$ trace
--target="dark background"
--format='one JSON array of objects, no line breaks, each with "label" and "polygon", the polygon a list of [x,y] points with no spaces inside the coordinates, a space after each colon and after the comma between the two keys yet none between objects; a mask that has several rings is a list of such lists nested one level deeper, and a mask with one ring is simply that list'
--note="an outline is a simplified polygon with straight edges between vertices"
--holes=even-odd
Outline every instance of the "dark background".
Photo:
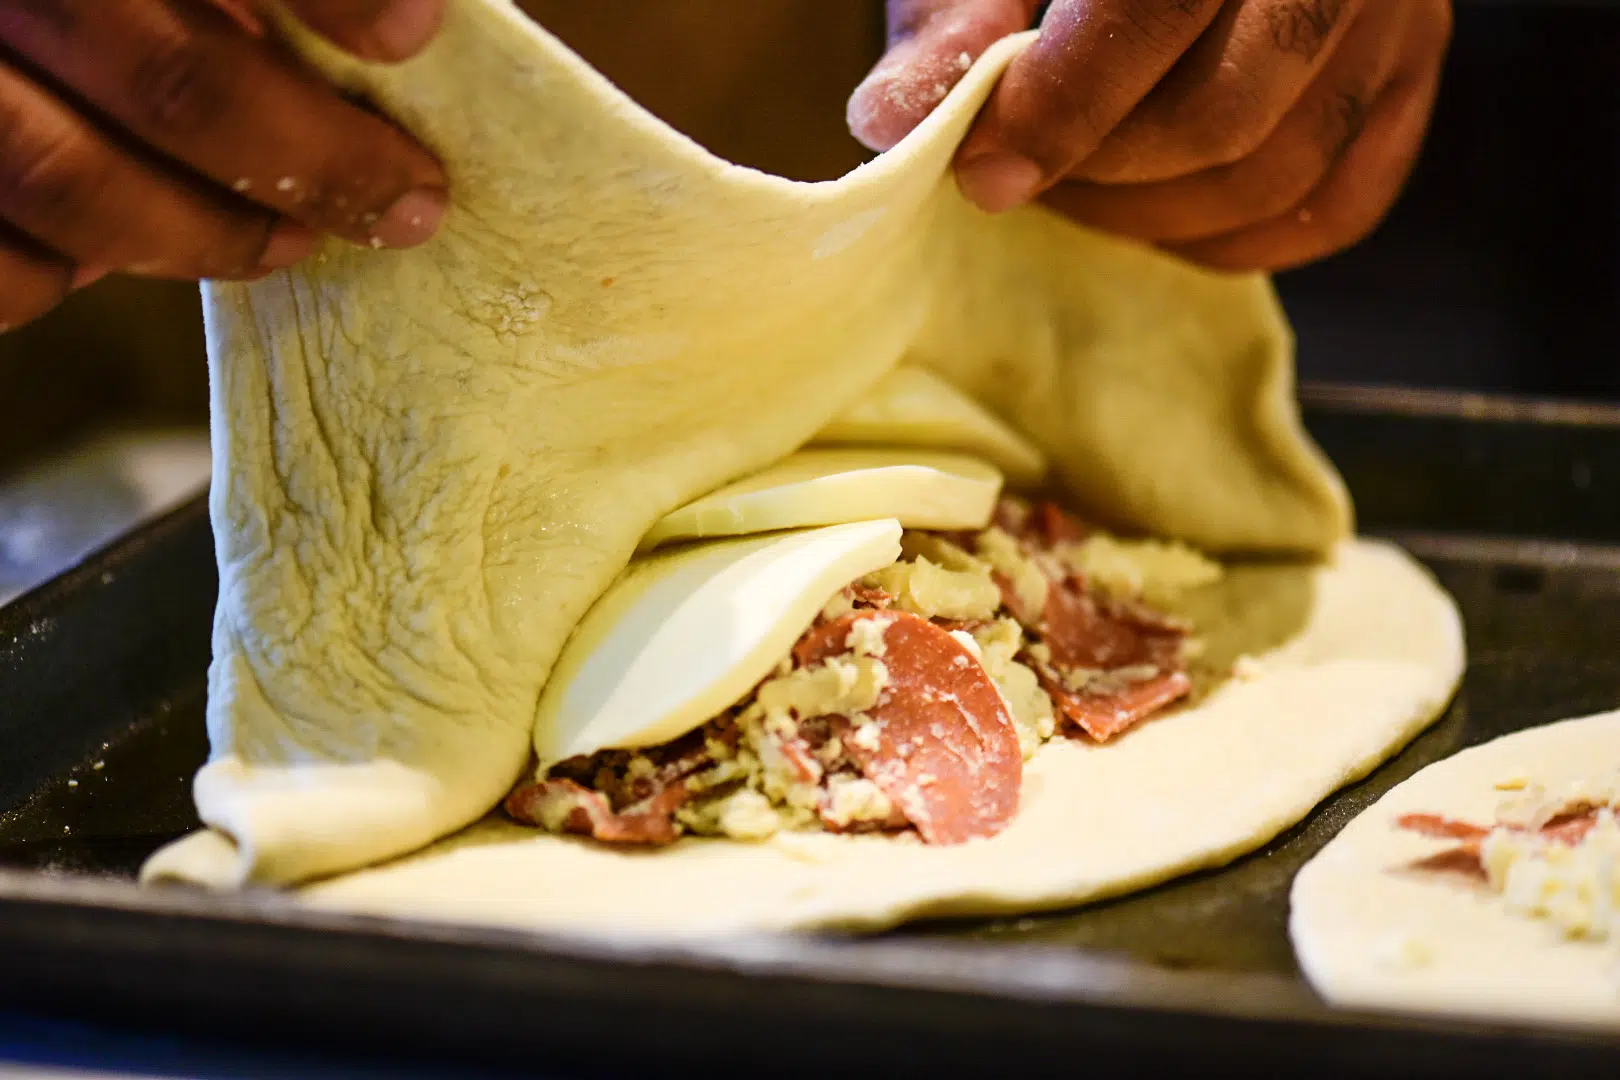
[{"label": "dark background", "polygon": [[[1458,0],[1454,44],[1430,141],[1402,203],[1378,234],[1353,252],[1278,280],[1298,329],[1302,378],[1467,388],[1541,395],[1620,398],[1620,205],[1620,5],[1612,0]],[[843,100],[882,48],[881,0],[633,0],[591,5],[572,0],[522,0],[524,6],[656,113],[725,157],[805,180],[837,176],[864,157],[843,129]],[[96,286],[32,328],[0,337],[0,468],[97,424],[202,424],[206,418],[206,381],[195,287],[115,279]]]},{"label": "dark background", "polygon": [[1620,4],[1539,0],[1491,3],[1459,1],[1453,46],[1429,143],[1405,196],[1380,232],[1353,252],[1278,280],[1301,337],[1301,376],[1586,397],[1620,397]]}]

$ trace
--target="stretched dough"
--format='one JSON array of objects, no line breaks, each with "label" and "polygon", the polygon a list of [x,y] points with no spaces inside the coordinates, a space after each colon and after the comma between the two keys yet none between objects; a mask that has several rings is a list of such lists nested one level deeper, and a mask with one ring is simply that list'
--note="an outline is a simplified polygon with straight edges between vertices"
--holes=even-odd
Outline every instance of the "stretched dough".
[{"label": "stretched dough", "polygon": [[863,393],[813,436],[810,446],[921,447],[965,453],[982,458],[999,468],[1010,485],[1029,487],[1040,485],[1049,467],[1042,452],[1009,425],[929,369],[901,363]]},{"label": "stretched dough", "polygon": [[215,455],[211,502],[220,578],[208,710],[212,757],[195,782],[209,859],[160,851],[143,874],[223,886],[294,883],[408,853],[483,816],[525,769],[540,688],[566,637],[662,514],[795,451],[904,358],[930,366],[1033,439],[1087,513],[1216,551],[1323,552],[1350,531],[1343,486],[1302,432],[1292,396],[1291,335],[1265,278],[1212,276],[1146,249],[1090,234],[1038,208],[991,219],[968,206],[946,174],[953,152],[994,83],[1031,35],[999,42],[901,146],[836,183],[798,184],[723,162],[660,123],[505,0],[457,0],[433,46],[403,66],[368,65],[287,22],[291,43],[343,87],[365,96],[436,150],[452,176],[455,203],[438,238],[415,251],[373,252],[331,242],[307,263],[250,285],[210,284],[205,291]]},{"label": "stretched dough", "polygon": [[1489,825],[1503,796],[1496,783],[1529,779],[1553,791],[1613,769],[1620,760],[1620,711],[1520,731],[1456,754],[1418,772],[1357,817],[1298,874],[1291,892],[1290,933],[1304,973],[1320,994],[1333,1004],[1373,1010],[1398,1010],[1484,1019],[1620,1028],[1620,972],[1614,969],[1614,947],[1564,939],[1550,923],[1510,912],[1496,893],[1426,874],[1402,873],[1411,862],[1444,850],[1447,844],[1394,827],[1402,813],[1433,813]]},{"label": "stretched dough", "polygon": [[311,904],[357,912],[525,927],[671,936],[822,927],[877,929],[921,915],[1016,913],[1061,907],[1125,893],[1250,852],[1296,822],[1329,792],[1368,773],[1445,707],[1463,667],[1461,623],[1451,599],[1405,554],[1377,543],[1347,543],[1323,568],[1236,566],[1198,601],[1202,613],[1228,612],[1209,645],[1221,657],[1258,652],[1254,674],[1225,683],[1194,706],[1151,720],[1124,739],[1098,747],[1056,738],[1026,766],[1023,802],[1011,826],[993,838],[942,849],[869,835],[789,834],[759,844],[691,838],[656,853],[618,851],[492,818],[416,856],[309,888],[302,895]]}]

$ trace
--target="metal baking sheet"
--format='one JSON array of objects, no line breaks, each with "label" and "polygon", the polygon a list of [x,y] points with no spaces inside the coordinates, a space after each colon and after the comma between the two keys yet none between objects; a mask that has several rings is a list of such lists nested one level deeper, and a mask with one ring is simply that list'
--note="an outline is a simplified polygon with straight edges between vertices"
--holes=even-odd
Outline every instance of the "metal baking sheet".
[{"label": "metal baking sheet", "polygon": [[593,1069],[657,1065],[662,1072],[790,1072],[863,1065],[903,1072],[1042,1061],[1130,1069],[1201,1067],[1228,1059],[1252,1069],[1311,1069],[1314,1075],[1501,1075],[1525,1069],[1612,1076],[1620,1065],[1620,1037],[1341,1013],[1320,1005],[1300,978],[1285,933],[1287,888],[1296,870],[1358,810],[1425,764],[1507,731],[1620,705],[1620,409],[1393,391],[1316,387],[1306,391],[1307,423],[1351,483],[1365,532],[1394,536],[1434,569],[1465,611],[1470,670],[1449,714],[1389,764],[1247,859],[1121,900],[1045,917],[925,923],[867,940],[826,936],[743,940],[683,950],[313,914],[277,898],[136,891],[129,879],[148,851],[195,825],[187,786],[206,749],[202,715],[215,577],[205,506],[194,502],[0,612],[0,1002],[263,1037],[270,1032],[420,1053]]}]

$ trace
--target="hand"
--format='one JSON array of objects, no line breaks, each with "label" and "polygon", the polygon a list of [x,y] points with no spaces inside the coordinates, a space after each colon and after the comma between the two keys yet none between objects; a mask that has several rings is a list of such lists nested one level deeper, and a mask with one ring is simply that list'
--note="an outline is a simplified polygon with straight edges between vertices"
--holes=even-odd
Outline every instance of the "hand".
[{"label": "hand", "polygon": [[[1450,0],[1054,0],[1035,43],[1010,66],[957,155],[957,181],[967,197],[989,212],[1005,210],[1036,197],[1083,224],[1160,246],[1209,267],[1228,271],[1279,270],[1318,259],[1356,243],[1374,229],[1391,207],[1415,162],[1434,103],[1451,25]],[[889,0],[890,51],[850,100],[850,129],[872,149],[888,149],[930,112],[973,60],[998,38],[1029,27],[1039,0]]]},{"label": "hand", "polygon": [[[179,279],[250,279],[297,262],[312,250],[321,232],[374,246],[403,247],[423,242],[436,230],[445,206],[445,173],[430,155],[384,120],[341,97],[266,36],[252,0],[0,0],[0,328],[17,325],[43,313],[73,291],[112,271]],[[311,27],[362,57],[396,61],[416,52],[437,30],[444,0],[285,0]]]}]

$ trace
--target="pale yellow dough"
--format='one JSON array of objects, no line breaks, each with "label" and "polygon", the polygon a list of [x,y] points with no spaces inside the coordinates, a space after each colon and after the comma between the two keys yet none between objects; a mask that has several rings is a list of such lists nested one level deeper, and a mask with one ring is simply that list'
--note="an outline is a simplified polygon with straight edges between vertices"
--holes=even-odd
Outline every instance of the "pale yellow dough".
[{"label": "pale yellow dough", "polygon": [[1269,644],[1252,679],[1229,681],[1195,707],[1161,717],[1103,748],[1054,739],[1027,765],[1023,803],[1012,825],[994,838],[946,848],[883,837],[795,833],[760,843],[691,839],[657,852],[626,852],[491,819],[416,856],[305,890],[308,903],[347,911],[537,928],[676,935],[833,926],[875,929],[924,914],[980,914],[1048,909],[1123,893],[1196,869],[1218,865],[1259,846],[1303,817],[1323,796],[1366,773],[1419,731],[1447,702],[1463,665],[1463,644],[1455,606],[1423,570],[1394,548],[1362,542],[1344,545],[1324,569],[1236,568],[1203,601],[1211,609],[1228,604],[1242,610],[1215,633],[1212,649],[1229,656]]},{"label": "pale yellow dough", "polygon": [[1620,1029],[1620,975],[1612,946],[1565,939],[1551,923],[1511,912],[1498,894],[1439,877],[1405,871],[1411,863],[1451,846],[1393,826],[1399,815],[1411,812],[1435,813],[1484,825],[1492,824],[1503,793],[1496,784],[1530,781],[1554,790],[1613,771],[1620,758],[1620,713],[1613,712],[1519,732],[1467,750],[1425,768],[1389,792],[1344,829],[1298,874],[1291,893],[1290,933],[1303,970],[1317,991],[1331,1003],[1356,1008]]},{"label": "pale yellow dough", "polygon": [[[991,219],[966,204],[947,175],[952,154],[999,75],[1031,36],[1008,38],[984,55],[937,110],[895,150],[836,183],[797,184],[720,161],[650,116],[505,0],[456,0],[434,45],[402,66],[366,65],[289,26],[294,46],[344,86],[365,96],[436,150],[451,174],[455,204],[439,237],[418,250],[380,253],[332,241],[307,263],[254,283],[206,287],[214,450],[211,504],[220,576],[208,709],[212,756],[195,783],[198,809],[212,836],[154,856],[143,876],[225,886],[292,883],[403,855],[479,819],[504,796],[527,764],[540,689],[567,636],[663,514],[802,447],[903,360],[931,368],[1033,441],[1087,513],[1213,551],[1322,552],[1350,532],[1349,506],[1339,481],[1302,432],[1293,398],[1290,332],[1265,278],[1210,276],[1158,253],[1094,235],[1035,208]],[[1317,778],[1279,804],[1251,777],[1235,795],[1253,828],[1296,813],[1427,714],[1436,684],[1379,669],[1354,679],[1285,679],[1281,698],[1335,717],[1356,688],[1385,710],[1364,743],[1306,740],[1275,760],[1276,773]],[[1085,889],[1043,886],[1035,869],[1011,866],[998,895],[1041,904]],[[1158,813],[1149,798],[1111,805],[1108,821]],[[945,852],[940,873],[967,875],[975,861]],[[1158,734],[1137,745],[1183,756]],[[1121,866],[1108,889],[1148,872]]]}]

